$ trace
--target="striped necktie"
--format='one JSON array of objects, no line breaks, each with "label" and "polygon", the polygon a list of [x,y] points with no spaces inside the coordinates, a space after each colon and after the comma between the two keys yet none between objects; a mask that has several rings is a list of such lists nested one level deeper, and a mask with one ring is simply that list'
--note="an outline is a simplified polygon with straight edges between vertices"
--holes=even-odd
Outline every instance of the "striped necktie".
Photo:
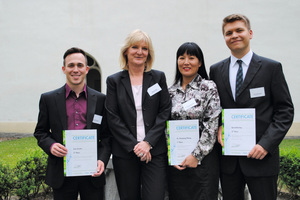
[{"label": "striped necktie", "polygon": [[240,94],[240,90],[243,82],[243,73],[242,64],[242,60],[237,60],[238,65],[239,63],[239,68],[237,72],[236,79],[236,93],[235,91],[236,97]]}]

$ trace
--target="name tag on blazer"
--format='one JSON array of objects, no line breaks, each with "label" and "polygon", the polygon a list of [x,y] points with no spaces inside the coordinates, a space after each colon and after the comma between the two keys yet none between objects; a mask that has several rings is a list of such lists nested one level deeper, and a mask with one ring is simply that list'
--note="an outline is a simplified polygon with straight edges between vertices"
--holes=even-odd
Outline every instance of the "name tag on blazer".
[{"label": "name tag on blazer", "polygon": [[162,90],[158,83],[154,84],[153,86],[149,87],[147,91],[150,96],[152,96],[157,93],[161,91]]},{"label": "name tag on blazer", "polygon": [[96,124],[99,124],[100,125],[102,121],[102,116],[95,114],[94,113],[94,117],[92,122]]},{"label": "name tag on blazer", "polygon": [[265,91],[264,87],[260,87],[258,88],[254,88],[250,89],[250,97],[252,98],[256,98],[265,96]]}]

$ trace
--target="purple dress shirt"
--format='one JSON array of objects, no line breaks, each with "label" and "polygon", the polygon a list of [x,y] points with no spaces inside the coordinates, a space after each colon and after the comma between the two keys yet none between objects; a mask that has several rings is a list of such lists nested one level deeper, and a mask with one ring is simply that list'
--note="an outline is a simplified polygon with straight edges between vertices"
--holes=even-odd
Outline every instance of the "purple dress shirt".
[{"label": "purple dress shirt", "polygon": [[66,109],[68,126],[68,130],[78,130],[85,129],[86,127],[86,123],[87,103],[87,98],[86,85],[84,86],[84,90],[80,93],[78,99],[76,96],[75,92],[71,90],[71,89],[66,83]]}]

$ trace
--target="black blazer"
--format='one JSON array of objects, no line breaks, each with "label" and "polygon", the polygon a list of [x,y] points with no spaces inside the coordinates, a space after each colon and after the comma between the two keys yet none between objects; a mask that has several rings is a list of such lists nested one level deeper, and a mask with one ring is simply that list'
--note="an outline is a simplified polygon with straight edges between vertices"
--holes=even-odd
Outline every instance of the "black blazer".
[{"label": "black blazer", "polygon": [[[259,144],[269,152],[263,160],[249,159],[247,157],[233,156],[221,156],[221,170],[225,173],[232,173],[238,161],[244,174],[248,176],[269,176],[279,174],[279,150],[278,146],[283,139],[292,124],[294,113],[294,108],[286,81],[283,73],[281,64],[279,62],[253,54],[247,73],[242,86],[240,96],[239,94],[234,102],[229,80],[229,71],[230,57],[218,63],[211,66],[210,71],[210,77],[217,85],[222,108],[255,108],[256,112],[256,136],[257,144]],[[263,87],[265,92],[265,96],[255,98],[251,98],[250,93],[250,89]]]},{"label": "black blazer", "polygon": [[[64,180],[63,163],[63,159],[55,156],[51,154],[50,149],[51,145],[57,142],[63,144],[63,131],[68,129],[66,110],[65,91],[65,86],[61,87],[61,88],[42,94],[40,99],[38,121],[35,130],[34,135],[38,141],[38,145],[48,154],[48,162],[46,174],[46,183],[55,189],[61,188]],[[98,143],[98,160],[102,161],[107,165],[111,153],[110,140],[110,134],[107,126],[107,122],[104,105],[105,101],[105,95],[92,89],[87,86],[87,129],[97,129]],[[105,174],[103,173],[100,177],[96,177],[91,179],[96,187],[104,186],[105,182]],[[94,113],[103,116],[101,125],[93,123]]]},{"label": "black blazer", "polygon": [[[107,96],[106,105],[109,127],[113,136],[112,147],[112,154],[124,158],[134,156],[133,150],[134,146],[138,143],[136,129],[136,110],[129,75],[127,70],[125,70],[112,75],[107,78]],[[166,121],[169,117],[171,109],[171,103],[166,83],[166,79],[164,73],[156,70],[152,70],[148,72],[144,72],[143,78],[142,101],[143,116],[145,128],[145,141],[149,142],[152,146],[151,154],[156,155],[167,152],[165,135],[164,131],[166,126]],[[148,94],[147,89],[157,83],[158,83],[162,90],[151,96]]]}]

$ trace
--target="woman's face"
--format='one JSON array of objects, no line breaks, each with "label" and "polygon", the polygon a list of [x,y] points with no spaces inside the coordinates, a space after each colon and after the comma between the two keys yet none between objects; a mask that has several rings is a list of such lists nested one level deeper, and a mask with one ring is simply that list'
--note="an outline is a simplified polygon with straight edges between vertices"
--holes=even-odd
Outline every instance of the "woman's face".
[{"label": "woman's face", "polygon": [[199,67],[201,67],[201,63],[197,57],[193,55],[189,55],[185,52],[183,55],[179,56],[177,61],[178,65],[178,68],[180,72],[181,73],[183,78],[194,78],[196,75],[198,71]]},{"label": "woman's face", "polygon": [[146,42],[145,41],[141,41],[139,42],[138,42],[129,47],[125,54],[126,56],[127,54],[128,62],[128,66],[135,65],[140,65],[145,66],[145,63],[147,59],[148,55],[148,46]]}]

